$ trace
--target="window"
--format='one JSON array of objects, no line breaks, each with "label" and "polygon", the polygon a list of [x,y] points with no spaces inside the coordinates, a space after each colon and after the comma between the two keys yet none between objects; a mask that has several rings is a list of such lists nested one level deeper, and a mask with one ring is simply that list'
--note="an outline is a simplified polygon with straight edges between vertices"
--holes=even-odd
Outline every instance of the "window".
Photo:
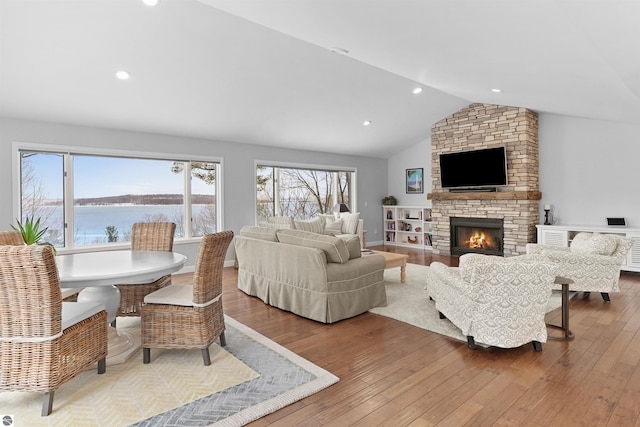
[{"label": "window", "polygon": [[60,248],[130,242],[131,225],[136,222],[169,221],[176,223],[176,239],[199,237],[219,230],[220,207],[218,202],[220,167],[220,161],[186,160],[167,157],[161,158],[149,158],[131,155],[94,152],[71,152],[63,150],[48,150],[19,147],[17,151],[20,169],[19,194],[19,215],[23,220],[28,217],[40,218],[42,227],[49,227],[43,239]]},{"label": "window", "polygon": [[320,168],[307,168],[258,164],[256,168],[257,191],[256,208],[257,223],[264,223],[269,216],[290,216],[296,219],[308,219],[320,214],[331,214],[336,203],[344,203],[353,211],[355,171],[351,170],[335,170]]}]

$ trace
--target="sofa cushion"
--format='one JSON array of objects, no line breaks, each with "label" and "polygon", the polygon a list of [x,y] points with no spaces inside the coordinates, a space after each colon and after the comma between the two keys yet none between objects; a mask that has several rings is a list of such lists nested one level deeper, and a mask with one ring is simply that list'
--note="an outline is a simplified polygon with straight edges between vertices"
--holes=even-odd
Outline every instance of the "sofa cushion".
[{"label": "sofa cushion", "polygon": [[341,213],[339,218],[343,220],[342,233],[344,234],[357,234],[357,230],[358,224],[360,217],[360,212],[354,213]]},{"label": "sofa cushion", "polygon": [[277,229],[265,227],[249,226],[244,226],[240,231],[240,235],[246,237],[262,240],[276,242],[278,241],[276,235]]},{"label": "sofa cushion", "polygon": [[277,239],[282,243],[320,249],[326,254],[327,262],[338,263],[346,263],[349,259],[349,251],[344,241],[336,237],[328,236],[300,230],[277,230]]},{"label": "sofa cushion", "polygon": [[611,236],[604,234],[578,233],[571,242],[570,249],[572,252],[611,256],[615,251],[617,247],[617,240]]},{"label": "sofa cushion", "polygon": [[326,222],[325,225],[324,230],[324,234],[331,235],[336,236],[334,235],[342,234],[342,231],[343,221],[340,219],[329,222]]},{"label": "sofa cushion", "polygon": [[325,226],[325,219],[322,217],[317,217],[311,220],[294,220],[295,229],[300,230],[307,231],[320,234],[323,234]]}]

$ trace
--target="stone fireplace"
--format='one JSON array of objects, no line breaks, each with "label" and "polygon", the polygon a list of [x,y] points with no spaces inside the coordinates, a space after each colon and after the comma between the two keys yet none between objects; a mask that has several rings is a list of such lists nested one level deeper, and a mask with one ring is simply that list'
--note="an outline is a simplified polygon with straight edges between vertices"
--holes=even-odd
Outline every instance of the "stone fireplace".
[{"label": "stone fireplace", "polygon": [[[538,174],[538,115],[533,111],[523,108],[485,104],[472,104],[434,124],[431,133],[432,155],[432,192],[428,196],[432,203],[433,254],[458,255],[459,249],[452,249],[451,218],[472,218],[501,220],[503,227],[501,254],[512,256],[524,254],[526,243],[535,241],[536,231],[535,225],[539,223],[539,202],[540,198]],[[444,153],[494,147],[506,146],[508,186],[498,188],[496,192],[451,192],[443,189],[440,182],[439,154]]]}]

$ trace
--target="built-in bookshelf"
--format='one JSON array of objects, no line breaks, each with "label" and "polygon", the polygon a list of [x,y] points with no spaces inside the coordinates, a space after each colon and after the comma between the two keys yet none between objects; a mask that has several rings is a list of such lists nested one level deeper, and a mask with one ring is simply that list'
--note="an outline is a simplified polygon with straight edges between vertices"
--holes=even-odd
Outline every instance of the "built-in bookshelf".
[{"label": "built-in bookshelf", "polygon": [[432,227],[431,208],[422,206],[409,206],[385,205],[383,208],[383,216],[384,244],[402,246],[419,247],[427,249],[431,249],[432,245]]}]

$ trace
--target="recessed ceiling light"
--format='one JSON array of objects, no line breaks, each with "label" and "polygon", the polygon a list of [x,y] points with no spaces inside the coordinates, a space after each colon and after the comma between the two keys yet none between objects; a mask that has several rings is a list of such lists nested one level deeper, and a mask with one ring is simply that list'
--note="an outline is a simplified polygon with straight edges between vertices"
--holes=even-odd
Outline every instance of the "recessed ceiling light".
[{"label": "recessed ceiling light", "polygon": [[159,0],[142,0],[142,1],[146,6],[150,6],[151,7],[156,6],[159,2]]},{"label": "recessed ceiling light", "polygon": [[501,93],[502,91],[502,90],[498,88],[495,88],[490,90],[493,92],[496,93]]},{"label": "recessed ceiling light", "polygon": [[116,78],[120,79],[121,80],[127,80],[131,77],[129,72],[128,72],[124,70],[120,70],[115,73]]},{"label": "recessed ceiling light", "polygon": [[413,89],[413,94],[418,94],[422,92],[423,90],[423,88],[419,87],[415,87],[417,88]]},{"label": "recessed ceiling light", "polygon": [[333,53],[339,54],[342,55],[346,55],[348,54],[348,50],[338,47],[332,47],[328,49]]},{"label": "recessed ceiling light", "polygon": [[369,126],[372,122],[371,120],[367,120],[363,122],[364,127],[365,126]]}]

